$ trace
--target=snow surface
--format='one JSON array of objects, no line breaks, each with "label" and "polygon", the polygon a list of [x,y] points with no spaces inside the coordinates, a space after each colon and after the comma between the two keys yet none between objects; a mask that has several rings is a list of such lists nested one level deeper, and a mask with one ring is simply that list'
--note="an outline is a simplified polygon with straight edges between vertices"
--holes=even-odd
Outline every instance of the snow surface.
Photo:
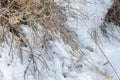
[{"label": "snow surface", "polygon": [[[67,19],[69,20],[66,22],[66,26],[71,30],[77,34],[79,40],[82,45],[79,49],[80,50],[82,54],[77,56],[77,57],[70,54],[70,52],[68,48],[69,46],[64,44],[61,40],[61,42],[57,41],[52,41],[48,42],[47,46],[48,44],[49,58],[47,54],[43,55],[44,59],[41,59],[43,62],[45,58],[46,63],[50,69],[46,69],[43,63],[40,63],[37,59],[38,67],[40,70],[40,76],[34,72],[32,72],[34,67],[32,66],[31,65],[28,71],[25,76],[24,74],[27,66],[30,62],[31,61],[31,57],[29,55],[30,52],[28,48],[22,48],[25,50],[21,53],[24,55],[22,65],[20,59],[19,50],[16,49],[12,50],[14,54],[8,54],[11,49],[9,44],[8,46],[6,42],[0,44],[0,80],[24,80],[24,78],[27,80],[119,80],[110,65],[110,64],[111,63],[117,73],[119,77],[120,75],[120,67],[119,63],[120,57],[120,53],[119,30],[120,30],[117,26],[110,24],[106,24],[108,33],[109,34],[103,35],[101,29],[98,27],[102,25],[104,18],[108,10],[111,6],[113,2],[111,1],[113,0],[54,0],[60,5],[66,7]],[[23,27],[23,31],[29,36],[27,36],[30,41],[33,48],[35,48],[34,52],[36,53],[39,52],[39,46],[35,46],[34,43],[32,43],[34,39],[34,35],[31,34],[32,32],[28,26],[22,25],[20,26]],[[105,54],[106,55],[110,62],[110,63],[108,62],[104,55]],[[36,25],[41,28],[42,28],[40,25]],[[42,31],[38,33],[42,34]]]}]

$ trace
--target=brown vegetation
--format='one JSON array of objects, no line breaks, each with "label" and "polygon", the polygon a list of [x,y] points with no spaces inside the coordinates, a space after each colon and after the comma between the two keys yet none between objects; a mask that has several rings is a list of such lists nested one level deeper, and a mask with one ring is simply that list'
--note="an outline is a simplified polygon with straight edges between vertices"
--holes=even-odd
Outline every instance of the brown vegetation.
[{"label": "brown vegetation", "polygon": [[120,0],[115,0],[112,7],[110,8],[105,18],[105,21],[109,23],[112,23],[116,25],[120,26]]},{"label": "brown vegetation", "polygon": [[[36,22],[40,23],[40,25],[44,26],[43,29],[44,32],[43,35],[49,34],[48,31],[54,32],[57,33],[55,34],[60,33],[60,37],[66,44],[70,45],[73,50],[77,49],[77,45],[74,40],[75,37],[77,40],[77,37],[72,35],[74,34],[67,28],[66,29],[65,23],[67,19],[66,16],[64,8],[63,8],[58,5],[52,0],[0,0],[0,24],[15,36],[16,36],[21,43],[25,45],[26,42],[28,41],[25,36],[23,32],[21,31],[20,26],[22,24],[28,25],[32,28],[34,32],[37,32],[35,28],[36,28],[34,24]],[[50,36],[53,37],[57,37],[54,34]],[[45,40],[44,38],[43,40]],[[4,38],[4,35],[3,36]]]}]

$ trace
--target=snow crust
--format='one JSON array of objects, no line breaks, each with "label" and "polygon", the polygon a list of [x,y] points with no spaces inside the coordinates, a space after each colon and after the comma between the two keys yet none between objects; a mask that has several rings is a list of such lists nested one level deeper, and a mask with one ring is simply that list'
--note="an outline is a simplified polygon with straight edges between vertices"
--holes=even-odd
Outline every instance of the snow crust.
[{"label": "snow crust", "polygon": [[[110,65],[111,62],[113,66],[118,75],[120,76],[120,67],[119,63],[120,57],[120,43],[119,34],[120,36],[119,29],[120,28],[114,25],[106,23],[108,32],[107,36],[102,34],[100,27],[103,23],[104,22],[104,18],[108,10],[111,6],[113,2],[112,0],[55,0],[58,4],[64,7],[66,7],[67,19],[66,26],[77,35],[79,40],[82,45],[79,49],[81,52],[82,56],[78,55],[77,57],[70,54],[69,46],[62,42],[55,40],[57,41],[52,41],[47,44],[49,48],[48,49],[49,53],[48,53],[50,57],[48,57],[46,53],[43,56],[47,62],[48,66],[51,69],[44,69],[46,68],[42,66],[44,64],[39,62],[39,60],[36,60],[39,65],[38,66],[40,70],[41,76],[33,72],[33,66],[31,66],[26,74],[26,76],[24,79],[24,75],[26,68],[30,61],[30,57],[29,54],[30,52],[28,48],[23,48],[24,50],[22,53],[24,57],[23,58],[23,64],[21,64],[20,55],[18,55],[19,50],[15,49],[11,51],[15,54],[14,55],[10,54],[9,55],[10,47],[6,42],[0,44],[0,80],[25,80],[23,79],[30,80],[119,80]],[[32,43],[34,39],[34,35],[31,34],[31,30],[28,26],[24,25],[20,25],[22,26],[23,30],[28,36],[27,36],[31,43],[35,49],[34,51],[35,53],[39,52],[39,48],[38,46],[34,46],[34,44]],[[110,64],[105,57],[104,53],[110,61]],[[36,25],[40,28],[42,28],[42,26],[38,25]]]}]

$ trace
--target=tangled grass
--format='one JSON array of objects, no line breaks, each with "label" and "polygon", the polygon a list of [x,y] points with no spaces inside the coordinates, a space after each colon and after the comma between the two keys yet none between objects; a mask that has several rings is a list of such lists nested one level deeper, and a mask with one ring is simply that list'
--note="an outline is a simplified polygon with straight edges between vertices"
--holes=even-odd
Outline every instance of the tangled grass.
[{"label": "tangled grass", "polygon": [[[18,37],[19,39],[20,37],[19,41],[25,44],[26,42],[25,36],[23,34],[19,26],[22,24],[29,25],[30,27],[33,22],[37,22],[37,21],[41,22],[45,20],[50,20],[51,14],[52,13],[51,10],[51,5],[52,7],[51,2],[52,4],[53,0],[0,0],[0,23],[2,27],[3,25],[3,29],[8,29],[6,30],[10,32],[14,34],[13,35]],[[5,32],[4,30],[3,33]],[[2,39],[4,36],[3,34],[3,36]]]},{"label": "tangled grass", "polygon": [[28,23],[34,20],[41,20],[48,19],[51,15],[51,4],[52,0],[1,0],[0,3],[1,1],[0,8],[1,17],[2,21],[1,24],[5,25],[3,24],[6,22],[7,22],[13,25],[18,24],[30,24]]},{"label": "tangled grass", "polygon": [[64,9],[57,5],[54,1],[55,0],[0,0],[0,22],[1,26],[4,26],[7,30],[11,32],[16,36],[20,38],[19,41],[20,39],[20,41],[25,43],[26,41],[27,40],[23,37],[25,37],[20,29],[19,25],[20,26],[22,24],[28,25],[33,27],[33,29],[35,29],[34,22],[38,22],[42,25],[44,26],[44,31],[47,32],[48,30],[55,31],[59,32],[61,37],[65,43],[69,44],[72,48],[76,49],[75,48],[75,46],[73,47],[74,43],[74,41],[72,39],[72,33],[70,33],[70,32],[64,25],[66,21],[67,20],[65,16],[66,16]]},{"label": "tangled grass", "polygon": [[114,0],[114,2],[111,8],[109,9],[107,15],[106,13],[105,21],[108,23],[112,23],[116,25],[120,26],[120,0]]},{"label": "tangled grass", "polygon": [[[41,51],[41,49],[44,49],[46,54],[47,52],[49,57],[50,55],[46,46],[47,42],[52,41],[58,39],[58,41],[61,39],[72,48],[73,51],[77,50],[78,46],[76,42],[75,40],[74,42],[74,38],[77,39],[77,37],[73,35],[73,33],[65,26],[65,22],[67,21],[65,10],[64,8],[58,5],[53,1],[55,0],[0,0],[0,24],[2,28],[0,32],[0,42],[4,42],[6,39],[7,32],[10,37],[8,37],[12,40],[10,42],[9,39],[6,40],[10,43],[10,49],[9,53],[10,55],[13,48],[13,51],[16,47],[17,44],[17,48],[20,49],[20,58],[22,63],[23,63],[23,59],[24,57],[22,53],[22,46],[27,47],[27,45],[30,49],[30,59],[29,64],[28,64],[24,73],[24,78],[27,73],[28,69],[32,66],[33,66],[34,70],[40,73],[40,72],[37,59],[39,59],[40,63],[42,63],[44,67],[48,68],[47,62]],[[30,29],[31,28],[34,35],[34,45],[31,45],[31,43],[27,37],[27,36],[22,30],[20,26],[21,24],[28,25]],[[38,47],[40,51],[38,54],[39,55],[34,54],[33,50],[34,52],[33,46]],[[43,30],[39,30],[35,23],[37,23],[43,26],[42,29]],[[14,54],[15,53],[12,53],[12,57]],[[72,52],[72,56],[73,54],[75,52]],[[39,38],[41,39],[39,42]],[[57,37],[56,35],[57,33]],[[43,56],[40,56],[41,55]]]}]

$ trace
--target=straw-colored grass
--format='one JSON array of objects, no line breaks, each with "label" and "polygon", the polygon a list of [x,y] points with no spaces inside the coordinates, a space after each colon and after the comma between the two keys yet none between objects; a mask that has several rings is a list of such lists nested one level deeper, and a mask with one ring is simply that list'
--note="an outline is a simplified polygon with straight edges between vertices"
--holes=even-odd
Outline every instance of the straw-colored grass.
[{"label": "straw-colored grass", "polygon": [[50,17],[51,15],[50,16],[51,12],[51,4],[52,0],[0,0],[1,4],[0,5],[0,11],[1,17],[0,19],[2,19],[2,22],[0,22],[2,24],[4,23],[3,18],[9,23],[13,25],[17,24],[21,24],[31,22],[33,20],[42,20]]},{"label": "straw-colored grass", "polygon": [[4,27],[9,31],[13,33],[16,36],[20,38],[19,40],[25,43],[26,43],[26,39],[22,38],[25,37],[20,29],[19,25],[20,26],[22,24],[28,25],[33,27],[34,23],[35,22],[39,22],[43,27],[44,25],[45,32],[49,31],[48,30],[56,32],[59,32],[60,34],[60,36],[66,44],[69,44],[73,49],[77,49],[72,37],[72,34],[64,25],[66,21],[67,20],[65,16],[67,15],[65,14],[64,13],[64,9],[59,6],[52,0],[0,0],[0,16],[1,14],[0,19],[0,24]]}]

